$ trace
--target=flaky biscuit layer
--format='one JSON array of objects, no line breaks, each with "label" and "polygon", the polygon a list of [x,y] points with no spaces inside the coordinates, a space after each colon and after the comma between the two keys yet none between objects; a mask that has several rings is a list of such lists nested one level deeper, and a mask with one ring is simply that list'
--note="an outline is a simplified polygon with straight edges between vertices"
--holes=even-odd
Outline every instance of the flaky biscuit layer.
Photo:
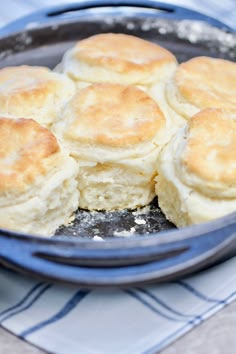
[{"label": "flaky biscuit layer", "polygon": [[93,84],[78,92],[67,105],[61,115],[61,119],[57,122],[63,126],[61,132],[66,141],[71,141],[78,145],[83,144],[95,144],[101,146],[115,148],[123,148],[147,142],[151,140],[160,132],[165,128],[165,117],[157,104],[144,92],[133,86],[127,86],[115,84],[104,84]]},{"label": "flaky biscuit layer", "polygon": [[80,41],[70,50],[66,52],[60,65],[60,70],[68,75],[73,79],[79,81],[83,81],[92,83],[97,82],[107,82],[124,84],[147,85],[156,80],[163,80],[170,75],[176,67],[177,63],[175,56],[168,50],[156,44],[131,35],[110,33],[104,33],[95,35]]},{"label": "flaky biscuit layer", "polygon": [[217,109],[207,109],[192,117],[187,127],[180,129],[173,139],[168,143],[159,156],[157,169],[159,174],[156,179],[156,192],[158,196],[159,204],[168,219],[169,219],[178,226],[184,226],[194,223],[198,223],[214,219],[227,214],[236,210],[236,118],[234,112]]},{"label": "flaky biscuit layer", "polygon": [[236,106],[236,64],[228,60],[205,57],[196,57],[179,65],[171,80],[166,87],[166,91],[168,103],[181,117],[188,119],[199,111],[203,109],[215,107],[216,108],[234,110]]},{"label": "flaky biscuit layer", "polygon": [[72,97],[76,90],[74,83],[70,79],[63,75],[51,71],[47,68],[43,67],[36,67],[23,65],[23,66],[4,68],[0,70],[0,116],[3,116],[13,118],[32,118],[44,126],[49,127],[57,118],[57,114],[67,101]]},{"label": "flaky biscuit layer", "polygon": [[67,152],[60,148],[56,139],[52,133],[47,129],[39,125],[36,121],[29,119],[20,119],[0,118],[0,227],[23,232],[48,236],[53,234],[60,225],[68,223],[74,211],[78,208],[79,198],[79,193],[77,187],[78,164],[69,156]]},{"label": "flaky biscuit layer", "polygon": [[130,86],[102,83],[104,84],[93,84],[78,92],[67,105],[62,113],[60,120],[53,126],[53,130],[62,144],[69,150],[71,155],[75,158],[80,166],[80,171],[78,175],[78,187],[81,193],[80,206],[91,210],[96,209],[112,210],[116,209],[133,208],[149,203],[154,196],[154,179],[156,172],[156,158],[161,148],[167,140],[165,118],[159,107],[146,93],[134,86]]}]

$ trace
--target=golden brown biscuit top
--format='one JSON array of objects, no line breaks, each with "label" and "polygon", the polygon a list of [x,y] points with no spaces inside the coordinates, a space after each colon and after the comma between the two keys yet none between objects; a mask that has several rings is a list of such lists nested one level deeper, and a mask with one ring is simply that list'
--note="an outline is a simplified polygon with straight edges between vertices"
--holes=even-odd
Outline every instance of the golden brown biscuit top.
[{"label": "golden brown biscuit top", "polygon": [[150,140],[156,136],[165,124],[165,118],[158,105],[144,92],[133,86],[127,86],[116,84],[101,83],[103,84],[93,84],[83,89],[75,95],[67,105],[63,113],[62,119],[67,120],[64,135],[65,139],[86,143],[90,143],[115,147],[121,147],[136,144]]},{"label": "golden brown biscuit top", "polygon": [[194,178],[191,181],[191,176],[199,178],[206,183],[205,185],[207,189],[217,184],[224,186],[232,187],[236,185],[236,112],[219,109],[207,109],[200,112],[190,119],[186,136],[186,141],[183,147],[181,158],[182,174],[189,176],[189,180],[196,184]]},{"label": "golden brown biscuit top", "polygon": [[179,65],[175,75],[175,82],[179,91],[185,100],[201,109],[212,107],[230,109],[236,109],[236,63],[221,59],[217,59],[206,57],[197,57]]},{"label": "golden brown biscuit top", "polygon": [[43,107],[48,96],[48,95],[56,93],[58,89],[61,89],[61,82],[56,78],[56,74],[52,72],[48,69],[43,67],[34,67],[22,65],[24,66],[4,68],[0,70],[0,109],[4,107],[11,106],[8,108],[13,109],[16,105],[19,109],[24,109],[25,105],[29,106],[33,105],[44,108]]},{"label": "golden brown biscuit top", "polygon": [[77,43],[74,50],[74,58],[80,61],[84,61],[88,64],[103,67],[121,73],[129,72],[133,70],[150,70],[150,68],[163,65],[165,63],[176,63],[176,60],[173,54],[166,49],[158,45],[139,38],[134,36],[123,34],[105,33],[92,36]]},{"label": "golden brown biscuit top", "polygon": [[48,170],[53,169],[55,158],[60,149],[56,139],[51,132],[34,121],[30,119],[14,119],[0,118],[0,194],[7,194],[8,192],[19,193],[24,191],[34,183],[36,179],[46,174]]}]

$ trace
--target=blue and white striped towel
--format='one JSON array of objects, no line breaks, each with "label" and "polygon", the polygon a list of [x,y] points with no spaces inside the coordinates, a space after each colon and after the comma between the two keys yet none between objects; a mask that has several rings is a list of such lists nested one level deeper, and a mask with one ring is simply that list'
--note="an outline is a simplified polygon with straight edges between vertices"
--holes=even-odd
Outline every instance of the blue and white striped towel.
[{"label": "blue and white striped towel", "polygon": [[7,270],[1,270],[0,275],[1,288],[0,293],[0,322],[3,327],[30,342],[47,351],[59,354],[132,354],[144,354],[156,353],[170,343],[234,300],[236,296],[236,256],[222,264],[194,276],[171,283],[126,289],[94,290],[83,290],[76,287],[69,287],[36,281]]},{"label": "blue and white striped towel", "polygon": [[[0,320],[1,326],[30,342],[47,351],[59,354],[127,354],[156,353],[170,343],[234,300],[236,296],[236,256],[229,261],[194,276],[177,282],[160,285],[154,285],[140,288],[84,291],[78,288],[39,282],[4,269],[0,269]],[[196,0],[167,0],[173,3],[193,8],[219,19],[236,29],[236,5],[235,0],[225,0],[221,2],[214,0],[207,0],[203,2]],[[0,5],[0,25],[3,25],[17,16],[21,16],[39,7],[66,2],[62,0],[47,0],[37,1],[9,0],[7,8],[4,1]]]}]

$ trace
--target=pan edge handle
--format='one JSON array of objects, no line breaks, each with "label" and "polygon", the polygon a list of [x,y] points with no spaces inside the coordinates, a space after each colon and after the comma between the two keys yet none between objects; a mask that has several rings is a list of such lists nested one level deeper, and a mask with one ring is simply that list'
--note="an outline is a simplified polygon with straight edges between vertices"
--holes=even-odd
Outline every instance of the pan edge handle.
[{"label": "pan edge handle", "polygon": [[139,7],[149,9],[157,10],[156,15],[159,18],[168,18],[178,20],[188,19],[191,20],[198,20],[203,21],[223,30],[234,32],[235,30],[222,22],[214,18],[196,11],[180,6],[153,0],[127,0],[129,1],[121,0],[87,0],[77,3],[70,3],[62,5],[58,5],[44,8],[36,11],[30,14],[15,20],[0,29],[0,36],[5,36],[19,31],[37,27],[37,24],[48,23],[52,22],[56,18],[66,14],[68,19],[68,13],[70,13],[70,18],[75,18],[80,16],[79,11],[104,7],[113,7],[115,8],[120,6],[127,7]]},{"label": "pan edge handle", "polygon": [[128,286],[153,282],[159,282],[175,280],[181,277],[208,267],[218,262],[228,258],[229,249],[234,251],[233,256],[236,250],[236,232],[234,227],[230,225],[223,231],[209,232],[209,234],[200,236],[204,242],[199,244],[198,236],[193,241],[187,240],[182,242],[186,247],[186,251],[161,260],[153,260],[147,263],[117,267],[91,267],[57,262],[57,260],[41,258],[37,256],[35,245],[19,241],[0,238],[0,259],[2,264],[17,271],[49,281],[74,284],[84,287],[107,287]]}]

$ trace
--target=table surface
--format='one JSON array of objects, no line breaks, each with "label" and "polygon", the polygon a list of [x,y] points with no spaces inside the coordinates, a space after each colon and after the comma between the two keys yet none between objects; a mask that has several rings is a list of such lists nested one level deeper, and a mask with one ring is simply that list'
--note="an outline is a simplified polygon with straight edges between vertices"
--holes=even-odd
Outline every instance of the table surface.
[{"label": "table surface", "polygon": [[[162,351],[162,354],[172,354],[176,353],[195,354],[212,353],[210,354],[232,353],[236,353],[236,302],[234,302],[197,327]],[[0,354],[12,353],[17,354],[41,354],[45,352],[18,338],[2,328],[0,328]],[[30,12],[36,8],[36,3],[40,4],[40,6],[44,6],[47,2],[47,0],[43,0],[39,2],[34,0],[21,1],[19,0],[9,0],[6,7],[5,2],[1,2],[0,7],[0,26],[10,21],[14,18],[14,14],[21,16]],[[50,2],[56,4],[62,1],[52,1]]]}]

